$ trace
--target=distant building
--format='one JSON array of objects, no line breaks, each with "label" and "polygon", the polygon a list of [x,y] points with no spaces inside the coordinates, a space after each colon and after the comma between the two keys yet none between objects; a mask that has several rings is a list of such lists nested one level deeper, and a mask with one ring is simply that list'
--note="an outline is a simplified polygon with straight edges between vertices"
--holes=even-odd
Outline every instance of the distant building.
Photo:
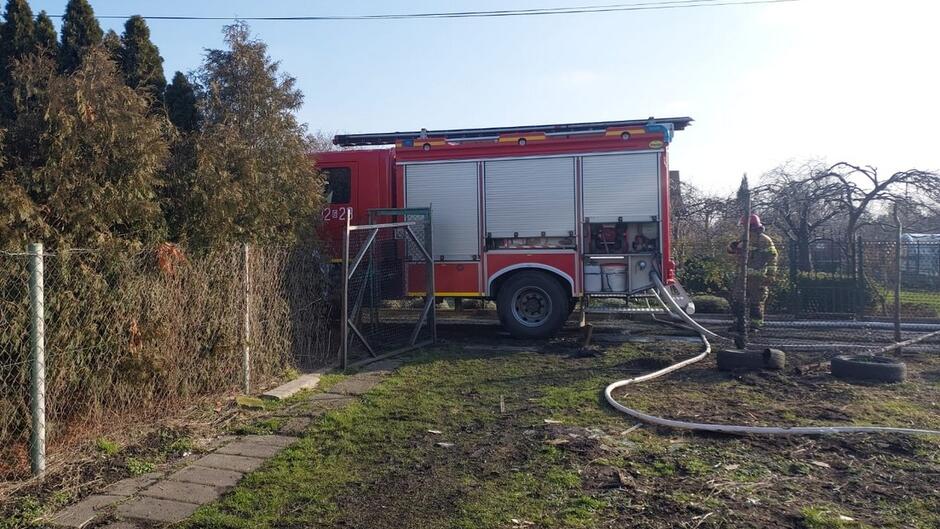
[{"label": "distant building", "polygon": [[901,269],[904,274],[928,277],[940,277],[940,234],[921,234],[907,233],[902,235],[901,262]]}]

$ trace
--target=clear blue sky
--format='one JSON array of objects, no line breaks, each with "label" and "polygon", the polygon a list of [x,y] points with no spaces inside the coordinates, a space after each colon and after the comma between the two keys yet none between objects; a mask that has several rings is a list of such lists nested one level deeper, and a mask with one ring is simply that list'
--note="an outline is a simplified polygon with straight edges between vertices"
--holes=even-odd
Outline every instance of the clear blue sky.
[{"label": "clear blue sky", "polygon": [[[269,44],[271,53],[298,82],[307,99],[299,118],[313,129],[333,133],[509,125],[688,115],[697,120],[689,130],[678,134],[672,148],[672,167],[701,187],[717,191],[731,191],[743,171],[756,176],[787,159],[813,157],[875,165],[886,171],[911,167],[940,170],[938,86],[936,22],[940,17],[940,3],[929,0],[802,0],[797,3],[557,16],[446,20],[302,22],[251,22],[254,33]],[[251,16],[390,13],[452,10],[524,8],[604,4],[607,0],[396,2],[364,0],[347,2],[216,0],[188,1],[90,0],[97,14]],[[205,48],[220,47],[222,21],[150,21],[153,38],[164,57],[168,78],[175,70],[190,71],[198,66]],[[34,10],[62,13],[66,0],[30,1]],[[101,21],[120,33],[123,20]]]}]

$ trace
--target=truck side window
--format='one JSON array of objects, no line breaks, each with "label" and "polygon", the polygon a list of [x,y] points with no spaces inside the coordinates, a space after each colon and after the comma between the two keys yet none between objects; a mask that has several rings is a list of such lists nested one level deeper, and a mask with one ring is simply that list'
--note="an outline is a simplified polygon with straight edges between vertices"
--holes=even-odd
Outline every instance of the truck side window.
[{"label": "truck side window", "polygon": [[334,167],[321,169],[326,177],[326,187],[325,191],[327,200],[332,204],[349,204],[351,196],[351,169],[348,167]]}]

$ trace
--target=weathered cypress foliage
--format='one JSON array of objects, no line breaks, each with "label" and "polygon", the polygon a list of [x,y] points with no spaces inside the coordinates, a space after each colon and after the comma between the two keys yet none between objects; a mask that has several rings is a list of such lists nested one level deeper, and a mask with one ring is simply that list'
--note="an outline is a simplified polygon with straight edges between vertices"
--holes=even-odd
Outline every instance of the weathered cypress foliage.
[{"label": "weathered cypress foliage", "polygon": [[31,55],[24,58],[14,73],[17,106],[16,120],[4,139],[8,145],[7,162],[0,175],[0,247],[20,247],[28,240],[43,240],[54,246],[85,246],[106,244],[113,241],[150,242],[165,240],[165,226],[157,194],[168,151],[163,120],[151,112],[148,99],[124,84],[115,65],[101,47],[89,49],[75,75],[62,75],[56,72],[56,63],[49,55]]},{"label": "weathered cypress foliage", "polygon": [[58,55],[58,37],[52,21],[44,10],[39,12],[35,22],[36,44],[40,49],[44,50],[54,56]]},{"label": "weathered cypress foliage", "polygon": [[156,45],[150,40],[150,31],[144,19],[138,14],[128,19],[125,24],[125,30],[121,37],[122,46],[121,53],[121,65],[125,80],[129,87],[143,89],[149,93],[156,99],[162,98],[166,83],[162,64],[163,60]]},{"label": "weathered cypress foliage", "polygon": [[306,128],[298,122],[295,114],[304,99],[293,78],[280,72],[278,63],[270,58],[264,43],[252,37],[246,24],[236,24],[225,28],[226,49],[209,50],[197,79],[206,92],[199,105],[203,119],[199,134],[190,139],[196,143],[191,159],[181,156],[179,162],[167,175],[166,187],[174,214],[169,218],[170,232],[201,247],[236,241],[282,243],[310,239],[315,233],[315,224],[322,198],[322,182],[308,154],[310,145]]},{"label": "weathered cypress foliage", "polygon": [[200,121],[197,105],[197,98],[194,86],[182,72],[176,71],[171,83],[167,87],[165,93],[165,103],[168,116],[171,122],[182,132],[191,132],[197,129]]},{"label": "weathered cypress foliage", "polygon": [[59,58],[61,71],[70,72],[78,68],[85,53],[92,47],[102,43],[103,33],[91,7],[87,0],[69,0],[63,17]]},{"label": "weathered cypress foliage", "polygon": [[109,30],[104,36],[102,40],[102,45],[107,52],[108,57],[118,65],[120,72],[120,67],[122,55],[122,45],[120,36],[113,30]]}]

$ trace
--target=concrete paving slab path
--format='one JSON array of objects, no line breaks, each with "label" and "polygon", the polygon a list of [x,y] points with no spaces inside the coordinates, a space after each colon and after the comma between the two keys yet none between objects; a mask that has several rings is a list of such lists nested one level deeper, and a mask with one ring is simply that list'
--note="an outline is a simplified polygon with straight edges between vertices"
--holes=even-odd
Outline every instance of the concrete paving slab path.
[{"label": "concrete paving slab path", "polygon": [[134,523],[126,521],[118,521],[107,524],[99,529],[140,529],[140,526]]},{"label": "concrete paving slab path", "polygon": [[128,496],[135,494],[142,489],[154,483],[164,475],[159,472],[154,472],[135,477],[125,479],[117,482],[105,488],[102,492],[107,495]]},{"label": "concrete paving slab path", "polygon": [[265,459],[272,457],[282,450],[282,447],[277,445],[264,443],[257,440],[245,440],[229,444],[217,450],[216,453],[221,454],[235,455]]},{"label": "concrete paving slab path", "polygon": [[212,486],[187,482],[168,480],[164,480],[145,489],[139,494],[146,496],[177,501],[188,503],[203,504],[213,501],[221,495],[224,489]]},{"label": "concrete paving slab path", "polygon": [[329,411],[343,408],[354,401],[356,397],[328,393],[314,395],[308,400],[293,406],[283,412],[283,415],[294,417],[317,417]]},{"label": "concrete paving slab path", "polygon": [[255,470],[264,463],[264,459],[233,455],[213,453],[206,456],[196,461],[195,464],[199,466],[229,470],[246,473]]},{"label": "concrete paving slab path", "polygon": [[297,441],[296,437],[281,435],[250,435],[242,438],[242,441],[259,442],[257,443],[273,445],[284,448],[292,444]]},{"label": "concrete paving slab path", "polygon": [[395,359],[385,359],[387,360],[378,361],[367,365],[360,370],[359,374],[387,375],[389,374],[402,365],[403,361]]},{"label": "concrete paving slab path", "polygon": [[313,394],[302,403],[300,404],[324,403],[328,403],[338,401],[344,405],[354,400],[350,395],[329,392],[323,393]]},{"label": "concrete paving slab path", "polygon": [[351,376],[339,382],[329,389],[329,393],[355,396],[359,396],[365,394],[379,384],[383,379],[382,375],[364,374]]},{"label": "concrete paving slab path", "polygon": [[245,474],[255,470],[297,440],[311,425],[313,418],[330,410],[342,408],[353,402],[356,397],[369,391],[381,382],[385,376],[401,364],[396,359],[375,363],[364,372],[348,377],[337,384],[327,393],[309,394],[302,402],[279,411],[276,415],[288,419],[279,435],[219,436],[207,446],[213,451],[197,459],[185,459],[178,464],[186,465],[165,477],[163,473],[152,473],[126,479],[110,485],[99,494],[91,496],[54,514],[47,521],[54,527],[80,529],[92,523],[99,524],[102,529],[148,529],[181,521],[192,515],[199,507],[215,500],[238,483]]},{"label": "concrete paving slab path", "polygon": [[98,516],[104,510],[125,499],[125,496],[107,495],[92,495],[71,506],[65,508],[54,515],[50,520],[50,524],[57,527],[61,527],[82,528]]},{"label": "concrete paving slab path", "polygon": [[263,398],[278,400],[286,399],[293,396],[304,389],[314,389],[319,383],[322,373],[309,373],[300,376],[293,380],[279,386],[262,394]]},{"label": "concrete paving slab path", "polygon": [[225,488],[234,486],[242,478],[243,473],[234,471],[202,467],[195,465],[190,465],[169,476],[168,479],[176,481],[186,482]]},{"label": "concrete paving slab path", "polygon": [[119,517],[155,522],[172,523],[178,522],[192,515],[200,506],[198,504],[140,496],[118,505],[116,511]]}]

